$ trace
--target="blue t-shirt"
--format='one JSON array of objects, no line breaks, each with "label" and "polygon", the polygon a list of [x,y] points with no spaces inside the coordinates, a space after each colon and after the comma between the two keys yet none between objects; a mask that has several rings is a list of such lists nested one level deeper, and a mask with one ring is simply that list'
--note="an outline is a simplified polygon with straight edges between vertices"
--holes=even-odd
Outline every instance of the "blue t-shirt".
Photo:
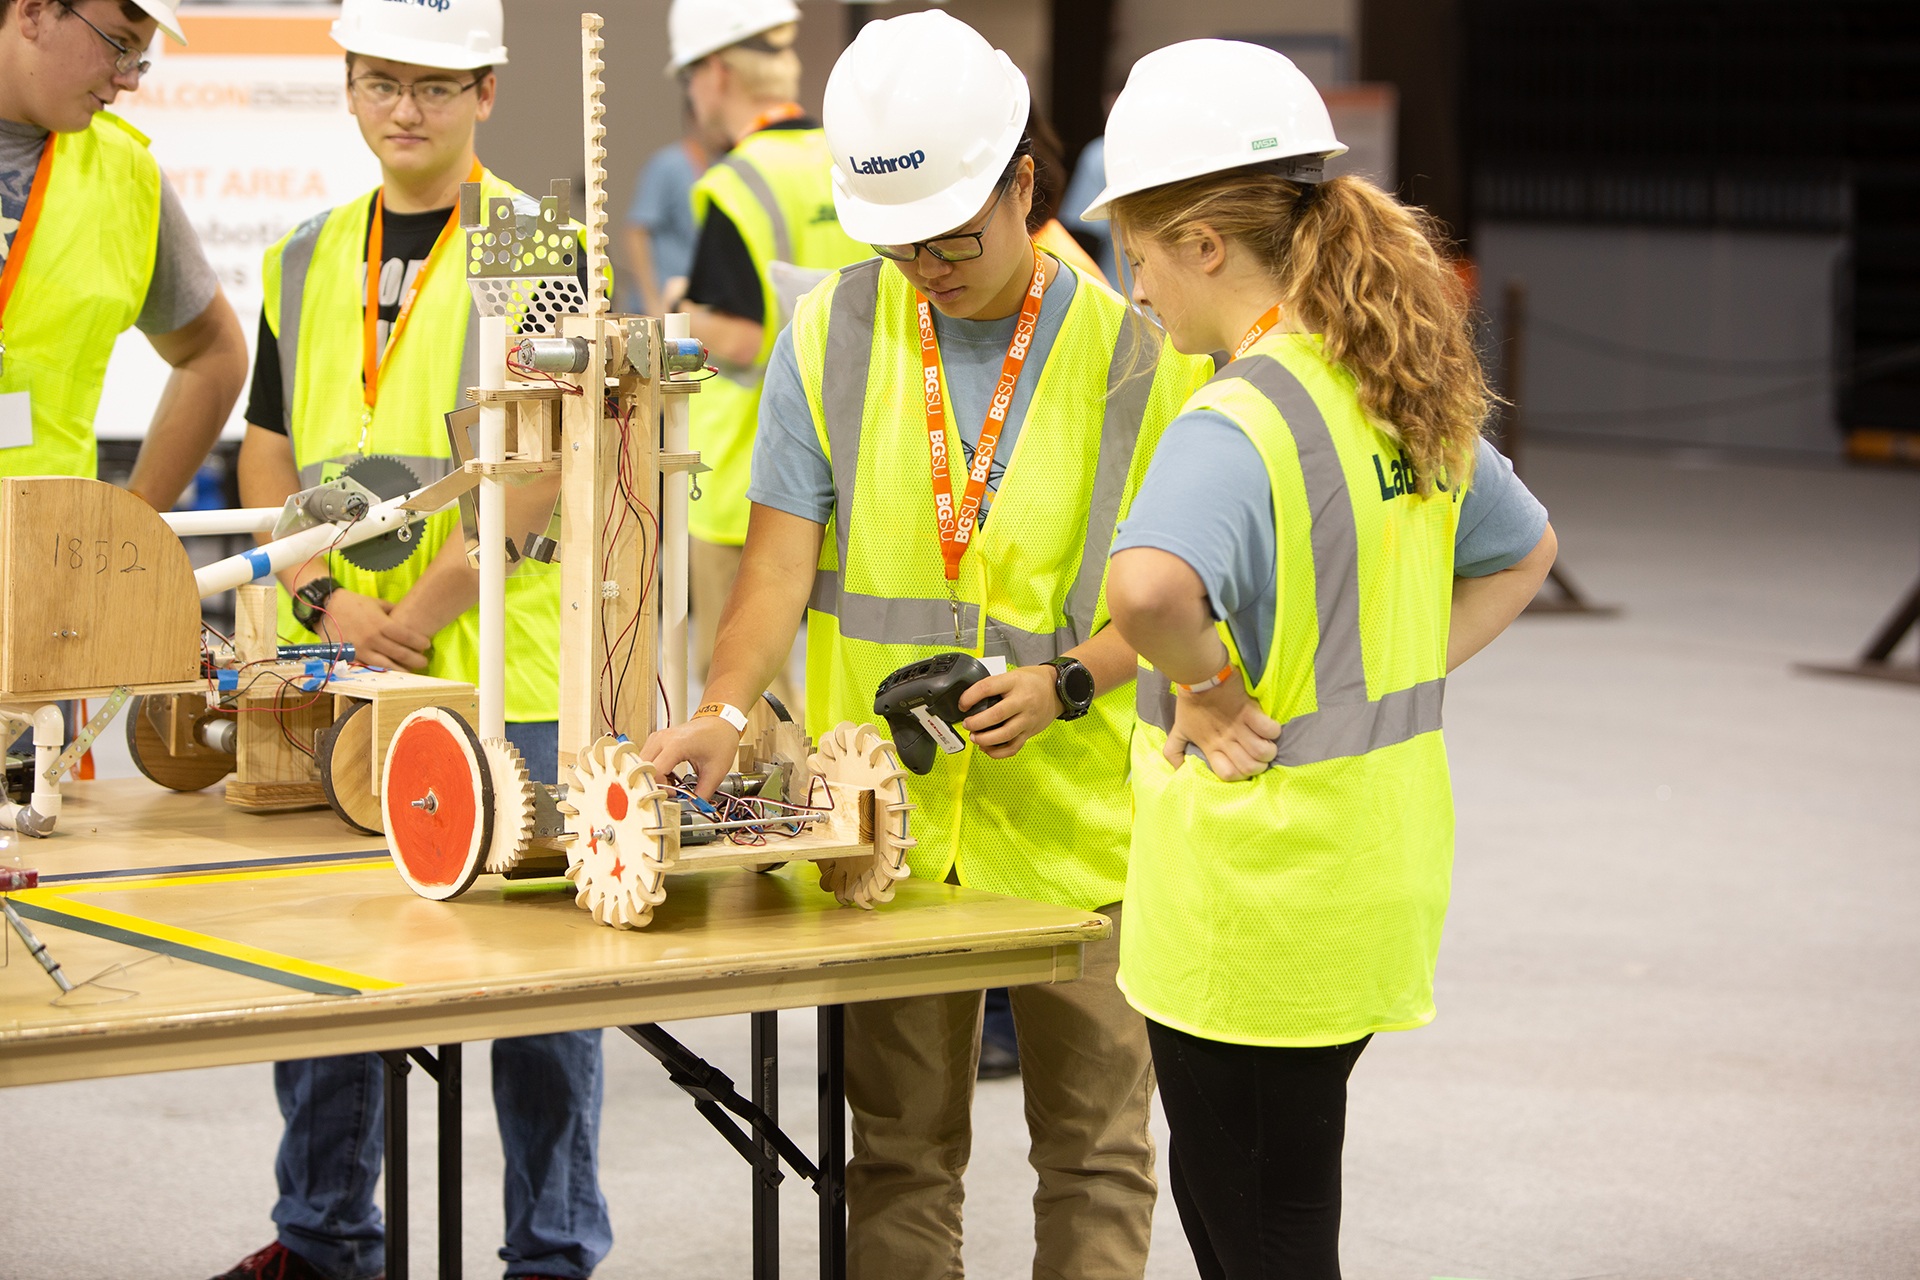
[{"label": "blue t-shirt", "polygon": [[693,216],[691,191],[700,174],[682,141],[657,150],[642,170],[626,220],[647,230],[650,236],[654,269],[653,288],[660,289],[668,279],[687,276],[691,268],[698,227]]},{"label": "blue t-shirt", "polygon": [[[1155,548],[1180,557],[1201,577],[1215,617],[1226,621],[1254,682],[1260,678],[1271,641],[1276,607],[1276,532],[1271,490],[1264,459],[1240,427],[1219,411],[1201,410],[1182,414],[1171,423],[1156,452],[1129,513],[1116,532],[1113,552],[1135,547]],[[1548,526],[1547,512],[1514,473],[1510,462],[1484,439],[1479,443],[1473,484],[1461,500],[1455,547],[1455,576],[1484,576],[1512,566],[1533,550]]]},{"label": "blue t-shirt", "polygon": [[[834,510],[833,472],[816,434],[788,328],[780,332],[767,364],[748,491],[749,500],[824,525]],[[949,318],[935,308],[932,315],[948,386],[948,413],[958,430],[970,464],[1019,316],[985,322]],[[999,439],[980,518],[982,523],[1016,445],[1023,420],[1078,283],[1073,273],[1062,267],[1046,289],[1029,352]],[[921,406],[917,397],[901,411],[918,414]]]}]

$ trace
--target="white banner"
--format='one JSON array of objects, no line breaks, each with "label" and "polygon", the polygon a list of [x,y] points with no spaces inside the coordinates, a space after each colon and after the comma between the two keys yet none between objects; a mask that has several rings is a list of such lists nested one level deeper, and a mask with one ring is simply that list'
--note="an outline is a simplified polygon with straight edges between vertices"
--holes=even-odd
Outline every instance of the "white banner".
[{"label": "white banner", "polygon": [[[246,335],[250,356],[256,339],[261,301],[260,268],[263,251],[304,219],[376,186],[380,169],[346,109],[344,56],[325,33],[338,8],[326,5],[250,9],[189,5],[181,12],[188,48],[157,40],[151,70],[136,93],[121,97],[113,109],[151,138],[151,149],[179,195]],[[143,438],[169,371],[140,332],[124,333],[111,361],[96,423],[97,435],[107,439]],[[244,390],[224,433],[234,439],[243,432]]]}]

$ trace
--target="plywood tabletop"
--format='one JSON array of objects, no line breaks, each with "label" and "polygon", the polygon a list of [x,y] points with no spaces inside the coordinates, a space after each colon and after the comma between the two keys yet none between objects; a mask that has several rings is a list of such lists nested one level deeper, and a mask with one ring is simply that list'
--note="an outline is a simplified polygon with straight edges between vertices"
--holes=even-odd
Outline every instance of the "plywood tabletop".
[{"label": "plywood tabletop", "polygon": [[869,912],[837,906],[802,864],[768,876],[735,869],[675,876],[650,929],[630,932],[602,927],[574,905],[567,881],[508,882],[489,876],[456,901],[434,904],[407,891],[379,845],[350,831],[329,812],[270,816],[242,814],[221,803],[217,790],[184,796],[132,779],[72,786],[57,839],[12,846],[43,874],[42,888],[12,896],[73,981],[126,966],[55,1006],[56,989],[13,937],[0,980],[0,1085],[275,1059],[1076,978],[1081,944],[1106,936],[1108,922],[1094,914],[909,879],[892,902]]}]

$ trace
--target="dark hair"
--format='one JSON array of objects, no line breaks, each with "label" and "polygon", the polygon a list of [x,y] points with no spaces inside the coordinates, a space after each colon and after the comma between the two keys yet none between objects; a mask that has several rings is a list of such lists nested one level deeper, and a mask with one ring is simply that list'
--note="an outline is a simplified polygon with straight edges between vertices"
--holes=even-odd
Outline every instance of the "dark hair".
[{"label": "dark hair", "polygon": [[1032,234],[1055,217],[1059,199],[1064,191],[1063,165],[1060,160],[1057,137],[1035,107],[1030,107],[1027,124],[995,187],[996,191],[1006,189],[1012,182],[1023,157],[1032,157],[1035,169],[1033,198],[1026,223],[1028,233]]}]

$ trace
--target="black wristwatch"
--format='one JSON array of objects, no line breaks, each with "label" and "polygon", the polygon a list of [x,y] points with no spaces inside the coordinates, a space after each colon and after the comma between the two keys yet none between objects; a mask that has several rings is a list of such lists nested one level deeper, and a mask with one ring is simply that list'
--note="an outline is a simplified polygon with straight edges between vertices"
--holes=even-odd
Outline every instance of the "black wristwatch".
[{"label": "black wristwatch", "polygon": [[308,630],[317,632],[321,614],[327,601],[340,584],[330,576],[323,576],[307,582],[294,594],[291,609],[295,621]]},{"label": "black wristwatch", "polygon": [[1076,720],[1087,715],[1095,696],[1095,681],[1089,669],[1076,658],[1062,656],[1048,661],[1056,669],[1055,690],[1063,709],[1059,718],[1064,721]]}]

